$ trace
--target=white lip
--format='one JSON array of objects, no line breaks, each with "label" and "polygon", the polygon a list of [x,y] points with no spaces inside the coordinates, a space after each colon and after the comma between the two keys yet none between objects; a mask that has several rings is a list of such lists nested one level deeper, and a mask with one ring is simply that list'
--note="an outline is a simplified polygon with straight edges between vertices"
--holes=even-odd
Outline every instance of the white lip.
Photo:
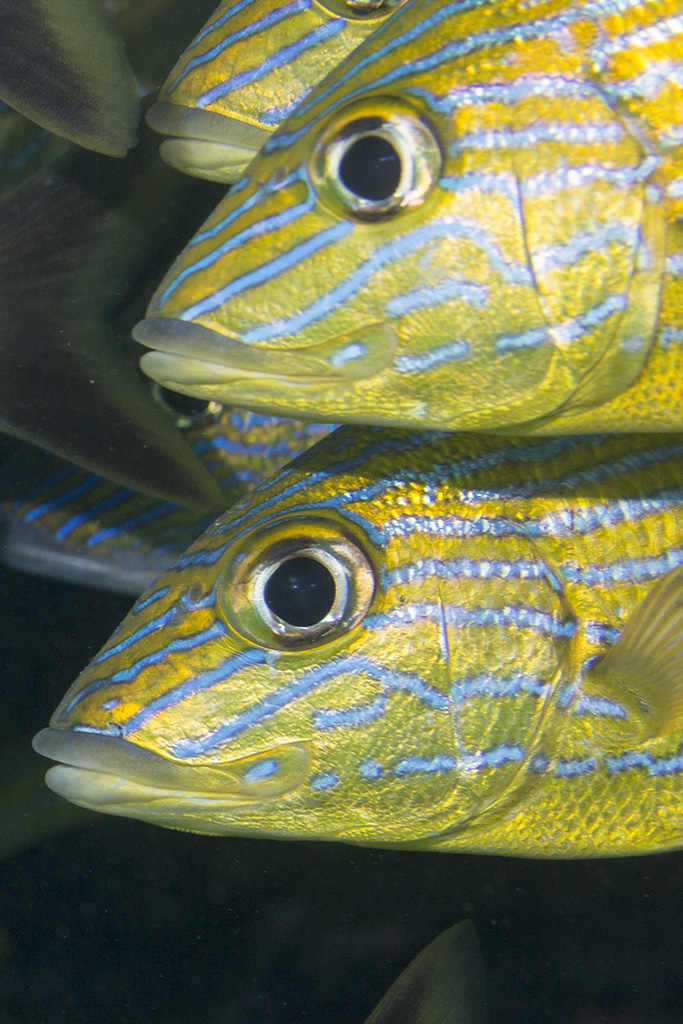
[{"label": "white lip", "polygon": [[174,136],[162,144],[160,152],[166,162],[180,170],[207,179],[232,184],[240,178],[253,158],[271,133],[268,129],[246,123],[231,116],[165,102],[158,102],[149,109],[146,116],[147,123],[159,133]]},{"label": "white lip", "polygon": [[[39,754],[62,763],[48,771],[46,781],[51,789],[73,802],[96,809],[109,810],[111,805],[138,804],[161,801],[224,806],[250,803],[278,796],[298,786],[308,774],[311,759],[305,747],[293,743],[263,754],[286,761],[286,770],[276,778],[257,781],[245,780],[243,769],[259,759],[253,757],[237,759],[220,764],[199,765],[173,761],[124,739],[100,733],[47,728],[41,731],[33,740],[33,747]],[[128,813],[113,807],[111,813]]]},{"label": "white lip", "polygon": [[[226,335],[192,322],[171,318],[151,316],[135,325],[132,333],[136,341],[155,351],[142,357],[141,366],[153,377],[157,378],[156,364],[168,370],[175,369],[177,375],[172,378],[179,383],[196,384],[212,383],[242,378],[281,379],[294,381],[351,380],[372,377],[392,364],[398,341],[392,327],[381,323],[370,324],[355,332],[327,340],[317,345],[293,349],[276,348],[271,346],[246,344],[237,337]],[[339,358],[344,349],[358,356],[352,359]]]}]

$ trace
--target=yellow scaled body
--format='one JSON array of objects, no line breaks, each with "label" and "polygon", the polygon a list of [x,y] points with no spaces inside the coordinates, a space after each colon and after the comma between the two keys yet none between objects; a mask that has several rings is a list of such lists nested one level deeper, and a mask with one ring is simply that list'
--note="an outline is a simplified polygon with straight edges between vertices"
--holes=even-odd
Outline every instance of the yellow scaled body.
[{"label": "yellow scaled body", "polygon": [[145,595],[71,689],[34,746],[61,764],[47,773],[50,787],[81,805],[197,832],[331,840],[414,848],[561,857],[639,853],[683,847],[683,627],[683,437],[675,436],[518,439],[349,428],[331,434],[216,522]]},{"label": "yellow scaled body", "polygon": [[263,411],[337,421],[526,433],[683,429],[683,230],[679,219],[683,205],[683,0],[618,4],[563,0],[445,3],[440,0],[409,0],[329,74],[266,142],[246,173],[171,267],[135,334],[154,351],[141,360],[145,371],[170,388]]}]

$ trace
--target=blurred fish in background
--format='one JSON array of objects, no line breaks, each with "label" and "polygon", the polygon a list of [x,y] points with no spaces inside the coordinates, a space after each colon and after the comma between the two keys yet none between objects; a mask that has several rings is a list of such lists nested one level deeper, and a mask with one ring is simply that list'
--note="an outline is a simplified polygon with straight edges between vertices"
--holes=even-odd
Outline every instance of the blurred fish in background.
[{"label": "blurred fish in background", "polygon": [[367,1019],[365,1024],[485,1024],[487,1017],[486,1010],[484,970],[475,929],[471,921],[463,921],[444,931],[417,955],[402,973]]},{"label": "blurred fish in background", "polygon": [[[82,152],[6,107],[0,114],[0,184],[5,188],[0,203],[0,295],[0,428],[118,481],[161,498],[203,508],[220,505],[220,491],[178,433],[172,417],[152,399],[138,369],[129,330],[146,300],[157,270],[216,199],[161,164],[151,132],[143,132],[141,144],[122,161]],[[130,37],[133,41],[141,23],[147,33],[164,22],[164,14],[183,8],[184,38],[190,37],[205,10],[167,2],[140,4]],[[26,55],[26,66],[20,60],[14,73],[18,82],[38,59],[41,49],[22,49],[23,29],[33,25],[42,46],[52,47],[51,27],[41,20],[24,22],[18,13],[22,29],[16,40],[17,52]],[[65,71],[61,101],[66,111],[70,96],[77,111],[80,91]],[[149,56],[140,67],[139,80],[148,89],[160,71]],[[97,66],[109,74],[105,58]]]},{"label": "blurred fish in background", "polygon": [[[172,502],[161,502],[37,450],[23,449],[6,462],[0,473],[0,559],[9,566],[44,576],[138,596],[210,525],[216,511],[191,509]],[[230,507],[333,428],[307,422],[264,417],[254,413],[213,405],[202,411],[178,416],[181,434],[201,464],[220,489],[220,508]]]},{"label": "blurred fish in background", "polygon": [[0,0],[0,99],[49,131],[87,148],[113,156],[122,156],[134,144],[139,116],[139,97],[136,79],[127,57],[123,36],[110,19],[104,3],[99,0]]},{"label": "blurred fish in background", "polygon": [[[211,11],[211,0],[190,5],[173,0],[136,0],[105,5],[97,0],[1,0],[0,5],[0,405],[1,455],[11,457],[4,467],[22,493],[38,486],[33,467],[42,462],[45,474],[51,457],[22,443],[30,441],[117,481],[103,484],[104,489],[139,488],[152,499],[190,506],[203,523],[209,509],[223,506],[220,488],[177,429],[175,414],[154,399],[139,369],[129,329],[142,312],[155,278],[176,249],[215,204],[217,195],[167,169],[156,156],[156,139],[145,128],[140,145],[123,158],[136,139],[141,94],[157,89],[178,54]],[[65,814],[57,802],[45,798],[39,764],[11,720],[0,728],[3,787],[0,814],[0,855],[4,856],[84,819]],[[0,556],[10,562],[16,542],[5,537]],[[71,561],[61,555],[62,579],[71,577]],[[89,473],[62,464],[62,472],[88,477]],[[132,72],[125,46],[127,42],[136,73]]]}]

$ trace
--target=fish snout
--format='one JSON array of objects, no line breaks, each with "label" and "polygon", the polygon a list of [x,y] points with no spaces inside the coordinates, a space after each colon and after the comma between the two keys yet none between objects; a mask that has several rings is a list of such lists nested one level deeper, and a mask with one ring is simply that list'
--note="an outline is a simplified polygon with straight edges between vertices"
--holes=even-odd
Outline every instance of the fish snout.
[{"label": "fish snout", "polygon": [[216,761],[214,752],[212,761],[207,763],[172,760],[123,738],[102,733],[49,728],[41,731],[32,742],[37,753],[61,763],[47,771],[46,782],[51,789],[72,802],[91,809],[143,818],[156,817],[154,805],[172,805],[181,816],[183,807],[200,804],[211,814],[211,808],[250,804],[278,797],[299,787],[308,775],[311,761],[310,753],[304,744],[292,743],[233,760]]}]

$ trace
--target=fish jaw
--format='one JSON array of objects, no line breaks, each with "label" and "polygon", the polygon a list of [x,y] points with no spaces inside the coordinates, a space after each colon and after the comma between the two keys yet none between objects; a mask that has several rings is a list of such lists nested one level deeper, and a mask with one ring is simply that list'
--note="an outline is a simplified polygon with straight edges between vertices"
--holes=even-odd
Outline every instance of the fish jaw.
[{"label": "fish jaw", "polygon": [[174,136],[161,144],[160,153],[166,162],[177,169],[194,176],[230,184],[238,180],[271,132],[257,125],[251,125],[227,115],[157,101],[146,114],[147,123],[157,132]]},{"label": "fish jaw", "polygon": [[[190,765],[172,761],[123,738],[97,733],[48,728],[41,731],[33,741],[34,749],[41,755],[61,762],[47,771],[46,782],[51,790],[73,803],[91,810],[149,821],[163,826],[213,834],[248,834],[257,830],[245,826],[242,833],[235,817],[241,807],[266,803],[297,788],[309,773],[310,755],[305,745],[291,744],[256,755],[216,765]],[[296,838],[292,835],[281,833],[281,838]],[[271,777],[275,765],[277,782]]]},{"label": "fish jaw", "polygon": [[[311,399],[325,404],[325,418],[331,422],[353,421],[354,396],[367,387],[385,392],[386,398],[376,403],[371,422],[378,424],[391,423],[394,394],[389,382],[383,385],[398,343],[391,325],[377,323],[309,348],[281,350],[265,347],[248,346],[238,339],[230,339],[198,324],[161,318],[144,320],[136,326],[134,334],[137,341],[155,350],[142,356],[141,366],[145,373],[164,387],[211,400],[210,396],[234,393],[236,404],[269,414],[290,415],[294,404],[306,418]],[[415,421],[420,423],[426,412],[416,402]]]}]

